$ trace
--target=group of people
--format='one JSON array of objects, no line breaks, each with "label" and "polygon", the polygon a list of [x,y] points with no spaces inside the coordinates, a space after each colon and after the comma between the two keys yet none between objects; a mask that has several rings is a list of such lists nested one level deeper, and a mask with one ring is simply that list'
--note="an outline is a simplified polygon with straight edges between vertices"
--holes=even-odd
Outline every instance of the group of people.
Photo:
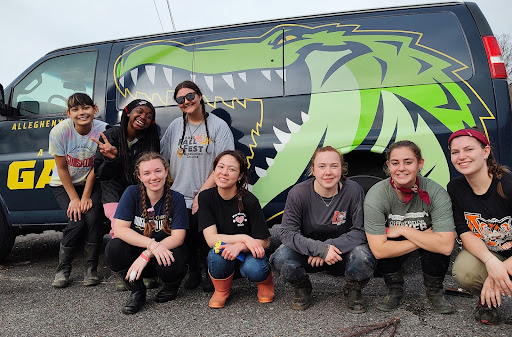
[{"label": "group of people", "polygon": [[361,292],[376,271],[382,273],[388,294],[375,305],[378,310],[391,311],[399,306],[404,296],[404,278],[400,267],[414,250],[419,252],[426,294],[436,312],[445,314],[454,313],[453,305],[443,297],[443,281],[448,269],[456,231],[464,246],[453,265],[453,275],[458,285],[479,297],[475,311],[476,320],[492,325],[499,322],[498,308],[503,295],[512,296],[512,235],[510,226],[512,213],[512,179],[509,170],[495,161],[487,136],[476,128],[453,132],[448,141],[452,164],[462,175],[449,182],[447,191],[437,183],[420,174],[424,163],[419,146],[404,139],[389,146],[386,162],[389,178],[374,185],[366,194],[358,184],[346,177],[347,166],[340,152],[329,146],[318,148],[311,159],[312,177],[289,190],[280,228],[281,245],[269,258],[266,253],[270,235],[258,199],[247,189],[248,167],[245,157],[234,149],[233,137],[227,123],[206,111],[202,93],[195,83],[186,80],[175,87],[174,98],[184,115],[171,123],[160,141],[155,122],[155,109],[149,101],[137,99],[128,104],[122,112],[120,125],[110,127],[94,118],[98,108],[87,94],[75,93],[68,100],[68,118],[53,128],[50,134],[49,152],[55,157],[55,167],[50,184],[58,202],[69,218],[60,246],[57,272],[52,285],[57,288],[68,286],[73,257],[83,243],[85,254],[84,284],[90,286],[100,283],[97,270],[103,235],[103,214],[111,220],[111,238],[105,250],[106,262],[131,295],[122,310],[126,315],[138,312],[146,301],[146,284],[143,279],[159,278],[163,284],[155,299],[156,303],[174,300],[188,271],[184,287],[191,290],[201,285],[204,291],[214,291],[208,305],[213,308],[223,308],[230,294],[232,280],[236,273],[257,284],[259,302],[268,303],[274,300],[273,270],[294,288],[291,308],[306,310],[312,303],[312,285],[307,273],[324,270],[346,277],[343,292],[347,309],[360,314],[368,309]]}]

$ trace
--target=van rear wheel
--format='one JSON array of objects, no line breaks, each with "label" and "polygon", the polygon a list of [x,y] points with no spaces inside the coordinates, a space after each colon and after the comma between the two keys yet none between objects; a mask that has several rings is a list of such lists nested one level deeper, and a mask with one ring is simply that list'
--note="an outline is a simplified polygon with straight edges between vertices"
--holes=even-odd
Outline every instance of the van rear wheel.
[{"label": "van rear wheel", "polygon": [[348,178],[356,182],[363,188],[364,192],[365,195],[372,186],[378,182],[382,180],[382,178],[380,177],[368,175],[357,175],[355,176],[349,176]]},{"label": "van rear wheel", "polygon": [[15,235],[12,229],[8,224],[5,217],[3,213],[0,212],[0,261],[2,261],[11,251],[14,244],[15,239]]}]

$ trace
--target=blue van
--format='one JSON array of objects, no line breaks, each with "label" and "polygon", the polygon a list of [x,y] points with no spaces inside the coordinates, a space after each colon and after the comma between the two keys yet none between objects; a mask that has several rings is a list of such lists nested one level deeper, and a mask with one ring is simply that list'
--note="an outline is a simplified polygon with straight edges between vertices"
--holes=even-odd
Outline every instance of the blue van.
[{"label": "blue van", "polygon": [[505,68],[498,45],[486,20],[476,4],[469,2],[447,3],[347,12],[242,24],[107,41],[56,50],[47,54],[22,73],[0,93],[0,259],[11,251],[15,235],[63,228],[66,218],[58,206],[48,186],[54,162],[48,151],[48,132],[66,116],[66,98],[77,91],[91,95],[101,111],[97,117],[113,125],[119,122],[121,109],[135,97],[150,100],[156,108],[158,126],[162,132],[181,112],[172,98],[174,86],[184,80],[193,80],[201,87],[208,110],[224,118],[232,129],[237,147],[247,155],[252,192],[259,198],[269,225],[280,221],[287,193],[291,186],[307,177],[310,173],[309,160],[317,146],[331,145],[346,154],[350,175],[366,189],[383,177],[384,152],[389,143],[402,139],[410,139],[422,148],[425,159],[424,173],[444,186],[456,172],[448,164],[447,138],[452,131],[468,126],[481,125],[491,141],[499,162],[512,166],[512,150],[509,140],[512,128]]}]

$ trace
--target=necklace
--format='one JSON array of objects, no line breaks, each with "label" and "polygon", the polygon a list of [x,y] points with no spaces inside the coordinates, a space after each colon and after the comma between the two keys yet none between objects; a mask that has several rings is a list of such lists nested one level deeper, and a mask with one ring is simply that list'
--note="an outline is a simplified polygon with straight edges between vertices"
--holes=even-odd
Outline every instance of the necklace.
[{"label": "necklace", "polygon": [[319,195],[319,196],[327,208],[328,207],[329,207],[333,200],[335,196],[330,197],[326,198],[323,197]]},{"label": "necklace", "polygon": [[[187,118],[187,128],[189,133],[192,138],[204,121],[204,118],[201,122],[195,129],[192,133],[190,126],[191,123],[189,123]],[[183,139],[180,140],[179,148],[177,149],[177,153],[180,158],[184,155],[185,152],[182,146]]]},{"label": "necklace", "polygon": [[187,126],[190,136],[193,137],[193,136],[197,131],[202,124],[203,124],[204,120],[204,118],[198,126],[197,124],[197,126],[193,132],[191,131],[190,124],[192,123],[188,122],[187,125]]}]

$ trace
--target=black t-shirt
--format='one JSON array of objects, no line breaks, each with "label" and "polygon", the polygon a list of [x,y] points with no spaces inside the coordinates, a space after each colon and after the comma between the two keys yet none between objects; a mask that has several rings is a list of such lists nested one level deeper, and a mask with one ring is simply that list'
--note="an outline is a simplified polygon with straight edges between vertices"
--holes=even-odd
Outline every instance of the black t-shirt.
[{"label": "black t-shirt", "polygon": [[468,183],[464,176],[462,176],[452,179],[448,184],[447,189],[452,201],[453,213],[457,233],[459,236],[464,233],[470,231],[485,242],[489,250],[507,255],[512,255],[512,176],[505,173],[501,180],[503,190],[507,198],[505,199],[498,194],[497,190],[498,180],[494,178],[487,192],[482,195],[476,195]]},{"label": "black t-shirt", "polygon": [[216,225],[218,234],[234,235],[232,234],[245,234],[250,236],[255,239],[265,239],[271,236],[266,224],[262,210],[258,200],[252,193],[248,192],[242,199],[244,211],[239,213],[237,196],[225,201],[218,193],[217,186],[203,191],[199,195],[199,212],[198,210],[199,232],[212,225]]}]

